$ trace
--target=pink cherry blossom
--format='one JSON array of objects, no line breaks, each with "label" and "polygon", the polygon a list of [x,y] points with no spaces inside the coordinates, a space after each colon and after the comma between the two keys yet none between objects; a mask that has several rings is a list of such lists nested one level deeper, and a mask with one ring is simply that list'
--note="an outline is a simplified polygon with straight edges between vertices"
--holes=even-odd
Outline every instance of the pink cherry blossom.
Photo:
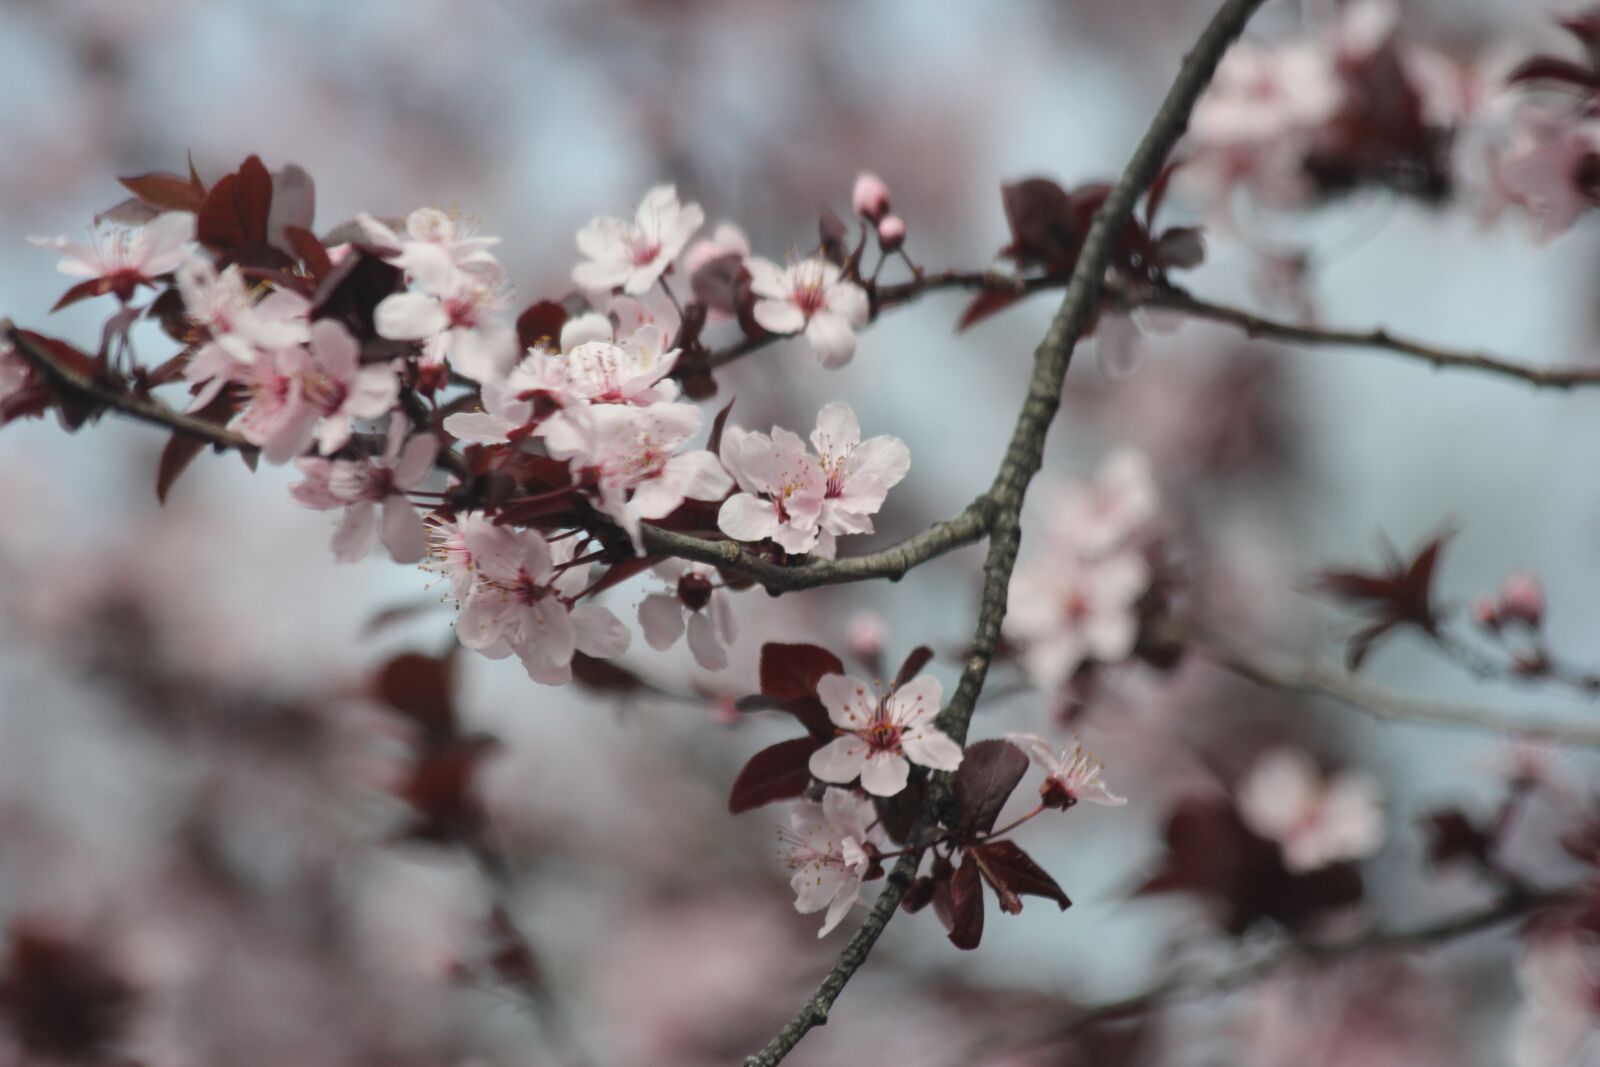
[{"label": "pink cherry blossom", "polygon": [[1126,798],[1112,793],[1102,777],[1103,764],[1082,748],[1078,740],[1059,752],[1044,738],[1031,734],[1009,734],[1007,738],[1026,751],[1032,761],[1045,772],[1046,778],[1039,790],[1047,806],[1065,809],[1079,802],[1085,802],[1108,806],[1119,806],[1126,803]]},{"label": "pink cherry blossom", "polygon": [[1136,551],[1125,551],[1095,560],[1055,554],[1027,561],[1017,567],[1010,586],[1009,610],[1003,625],[1006,637],[1023,647],[1022,660],[1034,685],[1054,690],[1067,682],[1085,660],[1093,659],[1103,663],[1118,663],[1132,652],[1139,627],[1135,607],[1151,581],[1148,564]]},{"label": "pink cherry blossom", "polygon": [[488,382],[504,376],[515,359],[516,340],[514,331],[503,315],[508,303],[505,283],[499,272],[464,271],[451,258],[450,253],[438,245],[418,242],[411,247],[407,271],[414,290],[387,296],[374,310],[374,325],[380,336],[396,340],[424,342],[423,364],[449,363],[452,368],[476,382]]},{"label": "pink cherry blossom", "polygon": [[208,339],[184,367],[187,380],[206,383],[190,405],[193,410],[204,406],[229,382],[266,353],[274,353],[309,341],[309,300],[286,290],[273,290],[258,302],[247,288],[237,265],[231,265],[219,273],[208,259],[192,255],[177,268],[176,280],[188,317],[207,331]]},{"label": "pink cherry blossom", "polygon": [[125,304],[139,285],[154,285],[156,278],[175,271],[188,255],[195,235],[196,217],[192,212],[165,212],[138,228],[106,223],[94,232],[89,243],[72,243],[65,238],[28,237],[30,243],[62,253],[58,268],[63,274],[98,282],[97,291],[115,293]]},{"label": "pink cherry blossom", "polygon": [[1263,754],[1239,786],[1238,801],[1241,818],[1254,833],[1279,844],[1286,867],[1292,872],[1303,872],[1369,855],[1377,850],[1386,837],[1378,783],[1362,773],[1344,772],[1324,779],[1309,756],[1297,748],[1280,747]]},{"label": "pink cherry blossom", "polygon": [[1321,126],[1333,118],[1345,99],[1332,52],[1318,41],[1296,40],[1269,45],[1241,39],[1226,52],[1213,79],[1194,109],[1190,125],[1191,137],[1205,146],[1266,145],[1291,135]]},{"label": "pink cherry blossom", "polygon": [[1505,195],[1528,211],[1538,223],[1537,236],[1540,241],[1553,239],[1571,227],[1582,213],[1595,205],[1600,188],[1600,120],[1579,121],[1532,106],[1517,113],[1511,141],[1491,163]]},{"label": "pink cherry blossom", "polygon": [[863,609],[852,614],[847,623],[845,632],[847,644],[856,656],[871,661],[882,655],[888,631],[888,623],[881,614]]},{"label": "pink cherry blossom", "polygon": [[597,657],[616,657],[628,649],[630,631],[608,610],[595,604],[576,604],[575,599],[587,585],[585,569],[568,565],[573,558],[572,538],[550,545],[537,532],[477,522],[461,527],[476,579],[464,601],[456,629],[461,644],[497,660],[515,652],[533,681],[558,686],[571,680],[571,661],[576,650]]},{"label": "pink cherry blossom", "polygon": [[852,360],[856,345],[855,331],[866,324],[870,315],[870,303],[864,288],[843,278],[839,267],[819,257],[811,257],[784,268],[769,260],[751,256],[744,262],[751,279],[751,290],[757,300],[752,311],[755,319],[764,329],[777,334],[804,333],[807,342],[825,367],[838,367]]},{"label": "pink cherry blossom", "polygon": [[842,785],[860,777],[863,789],[876,796],[893,796],[906,787],[911,761],[934,770],[954,770],[962,763],[962,748],[932,723],[941,708],[942,686],[933,676],[919,676],[885,695],[874,685],[841,674],[826,674],[818,682],[817,693],[841,735],[811,755],[808,768],[817,779]]},{"label": "pink cherry blossom", "polygon": [[1138,450],[1123,448],[1112,453],[1103,461],[1092,482],[1075,482],[1052,487],[1047,498],[1044,529],[1053,549],[1092,558],[1127,545],[1159,515],[1160,497],[1148,459]]},{"label": "pink cherry blossom", "polygon": [[706,670],[723,670],[728,664],[727,646],[734,640],[734,625],[727,594],[720,584],[720,576],[715,567],[667,558],[653,568],[653,573],[668,583],[668,591],[651,593],[639,604],[639,619],[644,636],[652,648],[662,652],[675,644],[687,631],[689,647],[697,663]]},{"label": "pink cherry blossom", "polygon": [[476,537],[481,530],[494,524],[483,512],[464,512],[452,520],[435,513],[425,519],[426,531],[425,558],[422,563],[423,569],[437,573],[449,583],[451,597],[459,607],[469,593],[476,578],[474,559],[469,543],[469,537]]},{"label": "pink cherry blossom", "polygon": [[1498,618],[1516,620],[1536,628],[1541,625],[1546,608],[1546,600],[1543,586],[1537,575],[1524,571],[1514,571],[1505,577],[1499,590]]},{"label": "pink cherry blossom", "polygon": [[360,347],[343,325],[327,318],[312,325],[310,350],[296,348],[285,352],[282,361],[298,379],[298,406],[290,418],[294,429],[275,435],[275,453],[294,455],[304,450],[315,435],[320,453],[328,455],[344,447],[350,441],[353,421],[380,419],[394,408],[399,396],[399,380],[393,367],[387,364],[360,365]]},{"label": "pink cherry blossom", "polygon": [[[910,466],[910,451],[902,440],[885,434],[862,441],[859,423],[852,409],[845,403],[831,403],[820,410],[811,439],[826,480],[819,523],[826,536],[873,533],[871,516],[881,509],[889,490],[906,477]],[[832,556],[831,549],[823,553]]]},{"label": "pink cherry blossom", "polygon": [[640,520],[664,518],[688,499],[711,501],[722,499],[734,484],[715,456],[704,450],[684,452],[683,447],[698,431],[703,417],[700,409],[690,404],[664,403],[640,408],[606,403],[565,408],[542,427],[545,441],[552,457],[570,460],[574,473],[598,493],[597,506],[628,532],[637,550],[642,551]]},{"label": "pink cherry blossom", "polygon": [[733,256],[743,259],[751,254],[751,245],[743,229],[733,223],[725,221],[717,225],[709,238],[703,238],[694,242],[685,253],[683,264],[685,272],[691,277],[702,267],[717,259]]},{"label": "pink cherry blossom", "polygon": [[724,503],[718,515],[719,529],[731,539],[750,542],[771,539],[789,553],[805,553],[816,547],[823,532],[820,523],[828,479],[820,463],[796,434],[775,426],[770,436],[726,426],[721,440],[720,459],[741,490]]},{"label": "pink cherry blossom", "polygon": [[899,216],[893,215],[886,215],[877,225],[876,230],[879,243],[883,250],[890,252],[898,250],[904,243],[908,230],[905,220]]},{"label": "pink cherry blossom", "polygon": [[501,238],[477,236],[473,225],[466,220],[431,206],[412,210],[405,220],[405,236],[399,235],[385,223],[364,212],[356,216],[356,221],[367,240],[384,252],[401,270],[411,271],[419,247],[426,246],[442,250],[456,266],[467,272],[486,275],[492,279],[501,273],[501,266],[489,249],[500,243]]},{"label": "pink cherry blossom", "polygon": [[1512,1027],[1511,1060],[1514,1067],[1572,1067],[1595,1062],[1600,1055],[1600,946],[1590,934],[1577,931],[1534,935],[1525,946],[1518,971],[1527,998]]},{"label": "pink cherry blossom", "polygon": [[874,864],[876,852],[889,844],[873,803],[849,789],[827,788],[821,802],[798,801],[791,815],[791,827],[779,832],[783,857],[793,874],[790,887],[796,894],[796,910],[804,915],[827,909],[819,939],[835,929],[859,898],[862,881]]},{"label": "pink cherry blossom", "polygon": [[877,174],[863,171],[856,177],[852,192],[852,208],[856,215],[875,223],[879,222],[891,209],[889,187]]},{"label": "pink cherry blossom", "polygon": [[398,412],[392,418],[384,453],[377,459],[350,460],[302,459],[297,464],[306,479],[290,487],[291,494],[300,504],[321,510],[343,507],[344,513],[333,537],[332,548],[339,562],[354,562],[366,556],[379,533],[378,510],[382,510],[381,537],[392,558],[401,564],[421,561],[428,545],[423,521],[404,493],[428,478],[438,451],[438,439],[428,434],[407,438],[409,422]]},{"label": "pink cherry blossom", "polygon": [[598,217],[577,234],[577,249],[587,259],[572,270],[573,283],[588,291],[608,291],[620,286],[626,294],[637,295],[647,292],[655,284],[704,222],[704,213],[698,204],[681,205],[673,185],[661,185],[648,190],[632,223],[613,217]]}]

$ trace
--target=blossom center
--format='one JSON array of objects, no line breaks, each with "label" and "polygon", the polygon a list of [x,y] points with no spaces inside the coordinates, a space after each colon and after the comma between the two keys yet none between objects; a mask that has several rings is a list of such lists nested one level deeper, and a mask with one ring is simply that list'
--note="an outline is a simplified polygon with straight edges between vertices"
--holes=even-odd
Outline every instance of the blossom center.
[{"label": "blossom center", "polygon": [[886,717],[881,712],[859,735],[867,744],[873,753],[884,752],[900,753],[902,730],[899,724]]}]

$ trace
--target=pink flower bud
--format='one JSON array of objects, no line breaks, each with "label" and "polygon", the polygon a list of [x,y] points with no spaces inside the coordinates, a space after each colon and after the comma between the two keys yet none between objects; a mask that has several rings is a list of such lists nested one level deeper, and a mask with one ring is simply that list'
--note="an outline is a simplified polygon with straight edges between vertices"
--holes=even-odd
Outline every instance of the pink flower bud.
[{"label": "pink flower bud", "polygon": [[870,172],[861,172],[856,179],[853,191],[852,206],[856,214],[870,221],[876,222],[883,218],[890,210],[890,196],[888,187],[881,178]]},{"label": "pink flower bud", "polygon": [[1469,614],[1473,621],[1480,626],[1490,630],[1497,630],[1501,624],[1497,608],[1492,598],[1481,595],[1474,598],[1469,605]]},{"label": "pink flower bud", "polygon": [[863,611],[857,613],[849,620],[846,633],[847,641],[852,652],[863,659],[872,659],[881,655],[886,634],[886,624],[883,618],[875,613]]},{"label": "pink flower bud", "polygon": [[1500,590],[1499,610],[1503,616],[1524,622],[1533,627],[1538,627],[1541,623],[1546,607],[1545,597],[1542,585],[1537,576],[1525,571],[1517,571],[1506,575]]},{"label": "pink flower bud", "polygon": [[894,251],[898,249],[905,239],[907,228],[905,221],[900,216],[888,215],[879,222],[877,228],[878,236],[881,247],[886,251]]}]

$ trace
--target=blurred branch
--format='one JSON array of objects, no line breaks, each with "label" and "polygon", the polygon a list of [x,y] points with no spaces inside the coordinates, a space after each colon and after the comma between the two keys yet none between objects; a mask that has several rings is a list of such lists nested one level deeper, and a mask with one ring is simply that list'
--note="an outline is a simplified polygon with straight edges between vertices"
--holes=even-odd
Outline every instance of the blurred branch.
[{"label": "blurred branch", "polygon": [[1252,337],[1310,346],[1337,346],[1380,350],[1425,361],[1437,369],[1469,369],[1522,381],[1536,387],[1568,390],[1579,386],[1600,385],[1600,367],[1546,367],[1530,366],[1478,352],[1459,351],[1400,337],[1381,328],[1369,331],[1313,327],[1278,320],[1196,298],[1176,286],[1129,291],[1124,298],[1128,306],[1162,308],[1209,321],[1236,326]]},{"label": "blurred branch", "polygon": [[1348,671],[1325,664],[1317,659],[1286,654],[1191,620],[1169,620],[1157,627],[1156,642],[1177,642],[1227,670],[1266,687],[1336,700],[1384,721],[1407,722],[1494,733],[1570,745],[1600,746],[1600,722],[1563,721],[1555,719],[1519,717],[1489,706],[1433,700],[1387,689]]},{"label": "blurred branch", "polygon": [[951,1061],[951,1067],[978,1067],[996,1057],[1066,1041],[1091,1026],[1133,1017],[1191,1000],[1227,994],[1269,978],[1298,964],[1325,966],[1385,952],[1403,952],[1437,947],[1527,916],[1536,909],[1565,898],[1566,892],[1509,893],[1494,904],[1434,923],[1402,930],[1378,931],[1332,943],[1292,942],[1269,955],[1202,976],[1173,976],[1131,996],[1082,1009],[1065,1019],[1053,1020],[1019,1036],[1013,1026],[972,1044],[962,1056]]},{"label": "blurred branch", "polygon": [[[940,715],[939,724],[957,743],[963,743],[998,640],[1007,605],[1008,588],[1020,544],[1020,518],[1027,487],[1041,466],[1046,435],[1060,407],[1063,381],[1075,347],[1089,325],[1104,285],[1107,267],[1137,200],[1154,178],[1187,125],[1189,115],[1222,56],[1263,0],[1225,0],[1186,57],[1158,112],[1119,179],[1095,215],[1061,305],[1036,352],[1027,393],[999,471],[987,494],[993,508],[978,618],[964,668],[951,701]],[[774,1067],[813,1027],[826,1022],[829,1010],[888,923],[917,870],[922,850],[914,847],[897,861],[868,917],[850,939],[837,963],[796,1015],[760,1052],[746,1059],[746,1067]],[[949,773],[935,775],[911,840],[920,840],[941,814],[952,792]]]}]

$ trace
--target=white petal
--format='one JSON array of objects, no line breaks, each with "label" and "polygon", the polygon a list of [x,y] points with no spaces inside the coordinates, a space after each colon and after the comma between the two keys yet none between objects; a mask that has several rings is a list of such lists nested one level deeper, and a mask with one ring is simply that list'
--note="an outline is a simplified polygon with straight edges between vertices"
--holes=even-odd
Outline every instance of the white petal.
[{"label": "white petal", "polygon": [[867,683],[846,675],[829,673],[822,676],[817,683],[817,694],[827,710],[831,721],[840,727],[850,730],[863,730],[873,721],[877,703],[877,693]]},{"label": "white petal", "polygon": [[677,596],[663,593],[654,593],[645,597],[639,607],[639,621],[647,643],[656,650],[663,651],[675,644],[683,635],[685,627],[684,608]]},{"label": "white petal", "polygon": [[852,360],[856,346],[856,336],[848,321],[842,316],[830,311],[819,311],[811,316],[805,330],[806,340],[823,365],[830,368],[842,366]]},{"label": "white petal", "polygon": [[809,758],[808,767],[812,775],[821,781],[844,784],[854,780],[861,772],[869,751],[865,742],[850,734],[834,739]]},{"label": "white petal", "polygon": [[718,517],[718,526],[722,533],[735,540],[750,542],[759,541],[775,535],[780,526],[774,506],[748,493],[740,493],[728,499],[721,507]]},{"label": "white petal", "polygon": [[374,327],[381,337],[399,340],[419,340],[429,338],[443,331],[448,324],[448,317],[437,302],[426,296],[416,293],[397,293],[384,298],[374,310]]},{"label": "white petal", "polygon": [[705,612],[697,612],[692,614],[688,621],[688,645],[697,663],[704,669],[715,671],[724,669],[729,663],[727,652],[717,635],[712,621]]},{"label": "white petal", "polygon": [[885,797],[896,795],[904,789],[909,775],[909,762],[903,757],[887,751],[880,751],[867,758],[861,772],[861,783],[864,790],[872,795]]},{"label": "white petal", "polygon": [[582,604],[571,609],[570,616],[573,627],[576,648],[587,655],[602,658],[613,658],[625,654],[631,642],[631,633],[618,617],[609,610],[597,604]]},{"label": "white petal", "polygon": [[962,747],[941,731],[930,727],[909,730],[902,736],[902,748],[907,757],[918,764],[935,770],[952,771],[960,766],[963,756]]}]

